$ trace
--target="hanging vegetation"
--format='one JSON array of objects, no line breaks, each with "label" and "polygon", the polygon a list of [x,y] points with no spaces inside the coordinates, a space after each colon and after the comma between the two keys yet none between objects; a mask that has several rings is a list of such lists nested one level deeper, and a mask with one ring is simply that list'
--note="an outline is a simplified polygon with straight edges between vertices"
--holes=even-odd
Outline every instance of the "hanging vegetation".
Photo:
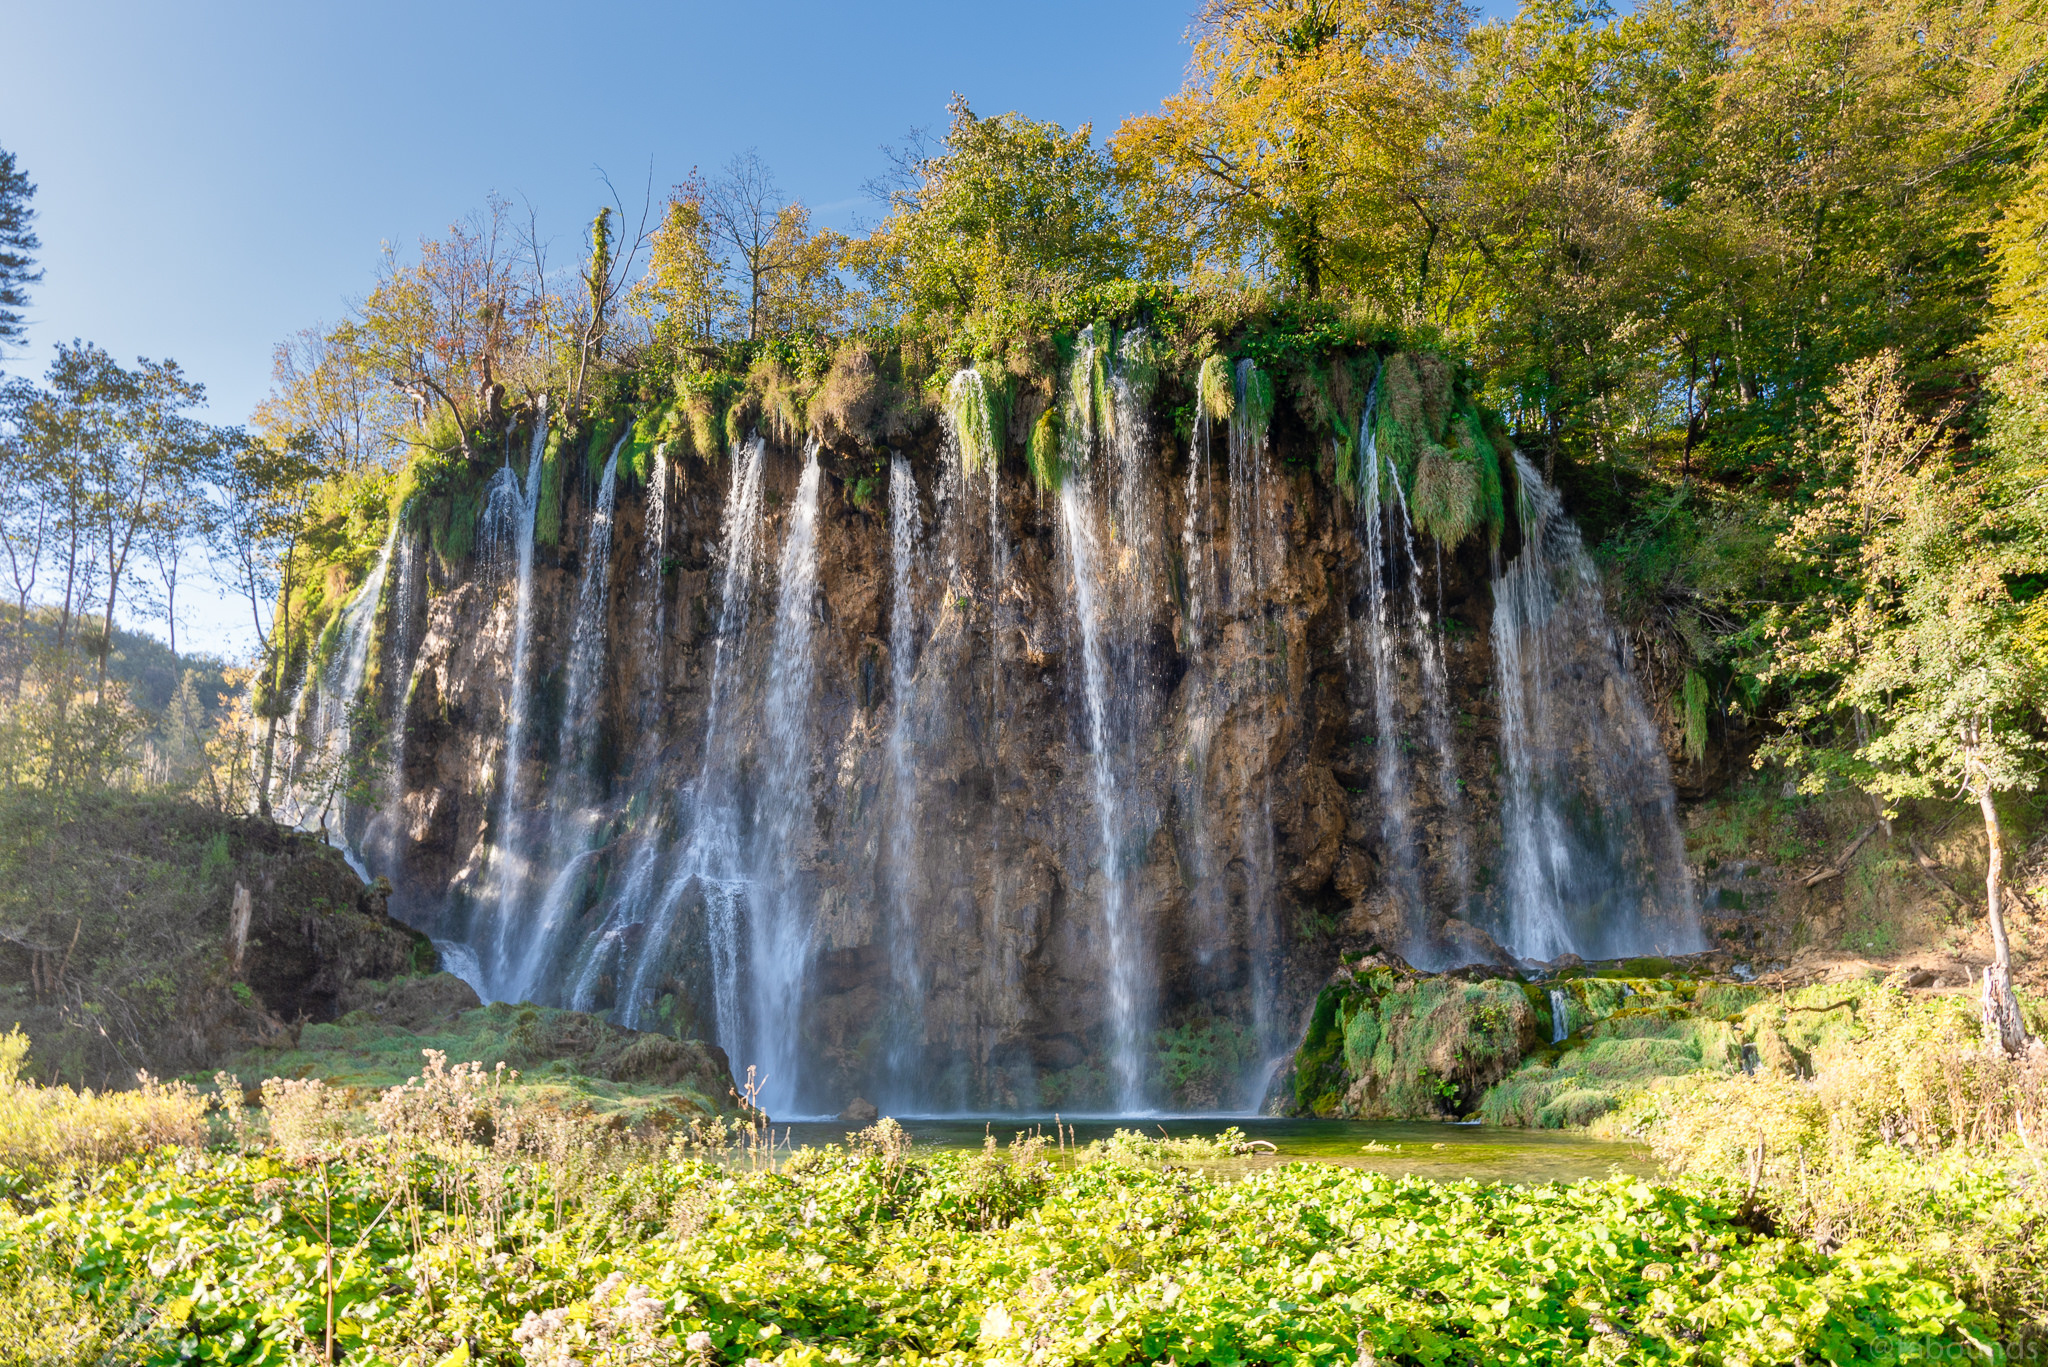
[{"label": "hanging vegetation", "polygon": [[1213,423],[1227,423],[1235,410],[1235,385],[1229,361],[1221,355],[1212,354],[1201,363],[1197,378],[1198,405]]},{"label": "hanging vegetation", "polygon": [[970,474],[994,468],[999,457],[1000,429],[992,409],[988,387],[978,369],[967,367],[955,372],[948,384],[945,397],[946,409],[952,432],[959,448],[963,469]]},{"label": "hanging vegetation", "polygon": [[1065,478],[1063,446],[1064,424],[1059,406],[1051,405],[1043,412],[1032,427],[1027,456],[1033,482],[1040,489],[1047,492],[1057,491]]}]

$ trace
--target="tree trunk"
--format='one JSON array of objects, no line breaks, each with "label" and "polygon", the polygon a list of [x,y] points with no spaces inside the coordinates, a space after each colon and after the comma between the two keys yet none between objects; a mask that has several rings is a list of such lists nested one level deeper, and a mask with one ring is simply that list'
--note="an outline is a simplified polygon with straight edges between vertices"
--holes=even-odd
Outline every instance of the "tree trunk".
[{"label": "tree trunk", "polygon": [[1982,1010],[1987,1046],[2013,1058],[2026,1051],[2029,1041],[2012,983],[2010,946],[2002,913],[2002,886],[2003,864],[2002,834],[1989,775],[1973,763],[1976,792],[1986,831],[1988,847],[1987,875],[1986,879],[1989,923],[1993,945],[1993,960],[1983,979]]}]

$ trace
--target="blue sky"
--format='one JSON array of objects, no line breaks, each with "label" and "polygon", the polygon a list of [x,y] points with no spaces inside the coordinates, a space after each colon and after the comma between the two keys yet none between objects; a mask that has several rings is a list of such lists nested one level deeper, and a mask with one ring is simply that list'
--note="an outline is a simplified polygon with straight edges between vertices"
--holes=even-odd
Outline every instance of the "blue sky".
[{"label": "blue sky", "polygon": [[[478,206],[491,191],[533,202],[561,260],[575,253],[578,227],[602,201],[601,167],[635,207],[651,170],[657,196],[691,170],[756,147],[788,192],[843,229],[873,212],[860,187],[883,166],[878,147],[916,124],[942,129],[950,93],[961,91],[982,114],[1011,111],[1105,131],[1178,87],[1191,0],[830,3],[285,3],[111,4],[7,0],[0,12],[8,75],[0,84],[0,139],[36,183],[44,278],[30,312],[30,347],[3,362],[9,373],[40,372],[54,343],[76,337],[101,343],[122,358],[173,356],[210,389],[212,421],[242,421],[267,388],[270,345],[301,326],[335,318],[370,282],[381,241],[408,245]],[[239,652],[248,638],[233,605],[200,600],[180,619],[194,645]]]}]

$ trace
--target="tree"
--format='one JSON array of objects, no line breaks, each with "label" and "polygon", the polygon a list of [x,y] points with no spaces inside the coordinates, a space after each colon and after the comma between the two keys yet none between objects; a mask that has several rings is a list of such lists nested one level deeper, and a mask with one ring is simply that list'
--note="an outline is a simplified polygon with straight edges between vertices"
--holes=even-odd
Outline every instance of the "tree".
[{"label": "tree", "polygon": [[298,586],[299,546],[307,530],[308,513],[321,481],[334,471],[315,441],[301,432],[280,445],[233,428],[217,433],[211,463],[214,508],[209,523],[217,573],[235,586],[250,608],[258,643],[258,672],[253,686],[255,711],[265,721],[254,785],[258,814],[269,820],[279,720],[291,706],[288,688],[293,632],[289,616]]},{"label": "tree", "polygon": [[738,273],[746,279],[747,338],[755,341],[765,335],[779,289],[804,300],[815,296],[818,274],[837,268],[836,235],[814,239],[808,232],[808,217],[801,205],[784,201],[771,171],[754,150],[734,155],[719,178],[701,188],[701,211],[713,234],[735,253]]},{"label": "tree", "polygon": [[253,412],[252,424],[274,442],[283,442],[292,432],[309,432],[348,470],[388,465],[405,450],[400,433],[407,416],[394,394],[365,364],[366,356],[354,344],[353,324],[336,327],[315,326],[303,329],[273,347],[272,390]]},{"label": "tree", "polygon": [[2048,507],[2025,485],[2017,498],[2001,498],[1996,466],[1961,461],[1947,431],[1954,407],[1928,419],[1910,410],[1899,354],[1888,352],[1851,365],[1829,390],[1820,450],[1842,467],[1780,538],[1785,553],[1810,563],[1836,593],[1796,614],[1781,614],[1776,678],[1797,686],[1787,716],[1802,726],[1764,749],[1765,756],[1801,763],[1815,792],[1841,774],[1886,801],[1968,795],[1977,803],[1988,843],[1987,916],[1994,956],[1985,980],[1984,1014],[1988,1039],[2011,1054],[2025,1048],[2025,1033],[2012,988],[2010,946],[2003,917],[2003,834],[1995,799],[2002,793],[2035,788],[2047,748],[2034,737],[2048,694],[2026,606],[2015,599],[2011,585],[2048,572]]},{"label": "tree", "polygon": [[0,347],[21,341],[24,332],[22,311],[29,302],[27,286],[40,282],[42,273],[34,268],[34,253],[42,246],[31,227],[35,213],[29,205],[37,189],[19,167],[14,154],[0,147]]},{"label": "tree", "polygon": [[113,439],[99,445],[86,473],[96,522],[105,547],[106,596],[99,645],[99,680],[104,689],[116,610],[133,555],[163,535],[181,536],[206,462],[210,435],[184,411],[204,403],[204,386],[187,379],[175,361],[140,358],[135,372],[123,372],[116,394],[124,409],[117,416]]},{"label": "tree", "polygon": [[691,179],[676,187],[652,240],[647,273],[632,291],[631,306],[653,323],[656,340],[670,353],[711,344],[726,332],[739,300],[727,282],[728,264],[706,214],[704,182],[693,173]]},{"label": "tree", "polygon": [[1390,262],[1427,252],[1431,226],[1417,213],[1413,179],[1439,118],[1465,10],[1456,0],[1206,0],[1196,15],[1187,83],[1158,113],[1127,119],[1111,142],[1119,157],[1145,174],[1184,188],[1191,203],[1193,240],[1202,259],[1227,275],[1249,266],[1314,299],[1340,274],[1353,282],[1386,272]]},{"label": "tree", "polygon": [[648,244],[645,206],[638,229],[623,256],[618,251],[617,233],[613,225],[615,206],[603,206],[593,220],[590,233],[590,248],[582,278],[583,296],[575,318],[577,362],[571,400],[580,404],[589,368],[602,357],[606,345],[616,327],[618,306],[626,294],[633,267]]},{"label": "tree", "polygon": [[46,486],[47,470],[31,438],[28,425],[39,394],[26,380],[13,380],[0,387],[0,547],[4,547],[16,613],[13,647],[14,691],[18,698],[26,675],[29,601],[34,592],[52,519]]},{"label": "tree", "polygon": [[1127,177],[1092,144],[1090,128],[1069,130],[1013,113],[982,119],[956,94],[948,134],[934,154],[919,148],[900,158],[897,178],[885,187],[891,210],[883,223],[847,254],[886,309],[914,329],[948,334],[974,315],[1022,307],[1135,273],[1144,257],[1127,211]]},{"label": "tree", "polygon": [[444,415],[451,430],[447,442],[472,457],[470,429],[473,418],[494,414],[503,394],[503,376],[536,338],[542,321],[530,282],[522,282],[506,249],[505,202],[493,196],[485,210],[451,226],[445,239],[423,239],[418,262],[406,265],[387,246],[378,285],[357,310],[357,318],[334,335],[359,365],[410,399],[423,436],[435,414]]}]

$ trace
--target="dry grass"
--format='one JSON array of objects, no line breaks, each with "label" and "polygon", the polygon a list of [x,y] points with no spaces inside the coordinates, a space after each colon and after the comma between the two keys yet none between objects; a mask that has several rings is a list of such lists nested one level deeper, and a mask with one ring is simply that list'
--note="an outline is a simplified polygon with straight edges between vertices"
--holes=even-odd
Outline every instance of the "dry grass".
[{"label": "dry grass", "polygon": [[1856,1238],[1912,1256],[1949,1277],[1963,1293],[2000,1319],[2048,1335],[2048,1241],[2039,1231],[2048,1187],[2048,1053],[2017,1060],[1984,1051],[1974,1002],[1966,995],[1918,999],[1882,986],[1862,995],[1854,1028],[1816,1046],[1810,1057],[1810,1076],[1765,1066],[1752,1075],[1700,1076],[1670,1082],[1639,1097],[1616,1120],[1648,1141],[1668,1170],[1731,1184],[1770,1221],[1808,1237],[1825,1252]]},{"label": "dry grass", "polygon": [[0,1166],[43,1175],[94,1169],[167,1146],[198,1148],[206,1139],[206,1101],[196,1089],[182,1082],[160,1083],[143,1073],[134,1091],[109,1092],[40,1086],[18,1076],[30,1042],[17,1028],[0,1036]]}]

